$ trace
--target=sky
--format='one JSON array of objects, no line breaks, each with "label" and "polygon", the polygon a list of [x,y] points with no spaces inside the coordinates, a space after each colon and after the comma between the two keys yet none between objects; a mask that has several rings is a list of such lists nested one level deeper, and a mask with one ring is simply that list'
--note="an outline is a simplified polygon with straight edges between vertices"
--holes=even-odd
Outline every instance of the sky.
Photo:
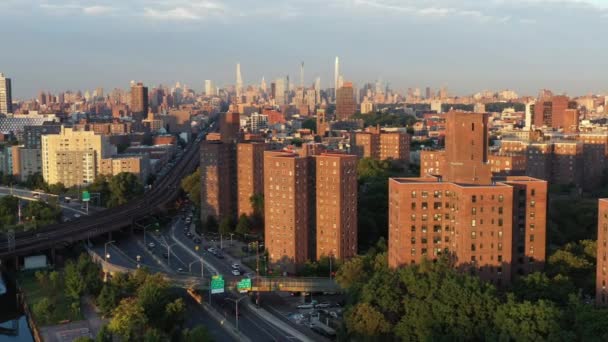
[{"label": "sky", "polygon": [[203,89],[205,79],[211,79],[218,87],[235,83],[235,64],[240,61],[244,84],[260,83],[263,76],[269,84],[272,79],[291,75],[291,80],[298,81],[300,63],[305,62],[305,82],[310,85],[318,75],[324,88],[333,84],[334,58],[340,56],[341,75],[358,85],[380,79],[402,93],[409,87],[447,87],[452,95],[467,95],[483,90],[513,89],[521,94],[535,95],[542,87],[573,96],[608,92],[608,0],[169,0],[0,0],[0,71],[13,80],[13,98],[31,98],[41,90],[51,91],[126,88],[131,80],[142,81],[148,85],[171,85],[178,81],[198,91]]}]

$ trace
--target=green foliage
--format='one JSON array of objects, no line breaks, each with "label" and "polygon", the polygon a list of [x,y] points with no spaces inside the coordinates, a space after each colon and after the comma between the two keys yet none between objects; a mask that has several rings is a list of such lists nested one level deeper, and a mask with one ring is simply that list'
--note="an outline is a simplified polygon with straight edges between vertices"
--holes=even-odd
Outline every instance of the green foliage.
[{"label": "green foliage", "polygon": [[167,336],[158,330],[153,328],[151,329],[147,329],[143,337],[143,341],[146,342],[162,342],[167,341],[169,340]]},{"label": "green foliage", "polygon": [[127,203],[143,195],[144,191],[143,186],[136,175],[132,173],[122,172],[117,175],[112,177],[109,182],[110,199],[108,203],[108,207],[113,207]]},{"label": "green foliage", "polygon": [[595,239],[597,231],[597,199],[580,199],[574,200],[568,196],[565,198],[553,198],[549,203],[547,223],[547,233],[548,243],[550,247],[561,246],[569,242],[587,239]]},{"label": "green foliage", "polygon": [[109,323],[108,327],[112,333],[121,337],[123,341],[137,341],[142,334],[144,328],[147,322],[147,319],[143,308],[135,298],[128,298],[127,299],[123,299],[115,310],[112,318]]},{"label": "green foliage", "polygon": [[109,284],[105,284],[97,298],[97,306],[101,312],[104,316],[108,316],[117,305],[119,299],[117,291],[113,285]]},{"label": "green foliage", "polygon": [[4,230],[10,226],[16,225],[17,221],[17,216],[16,214],[18,210],[19,198],[12,196],[4,196],[0,198],[0,230]]},{"label": "green foliage", "polygon": [[403,127],[411,126],[418,120],[415,116],[407,114],[389,113],[376,112],[378,113],[359,114],[361,113],[355,114],[354,119],[359,119],[363,120],[365,126],[378,126]]},{"label": "green foliage", "polygon": [[210,335],[206,327],[201,325],[200,325],[192,329],[187,329],[183,330],[182,337],[182,342],[212,342],[213,340]]},{"label": "green foliage", "polygon": [[301,147],[303,144],[303,140],[300,138],[294,138],[291,140],[291,144],[296,147]]},{"label": "green foliage", "polygon": [[511,295],[505,304],[500,305],[497,309],[495,317],[495,321],[496,333],[500,340],[529,341],[569,341],[573,339],[573,332],[565,331],[560,324],[563,318],[563,313],[551,301],[540,300],[536,302],[525,301],[518,304]]},{"label": "green foliage", "polygon": [[359,183],[358,210],[358,234],[359,250],[364,251],[371,247],[381,237],[388,238],[388,181],[389,177],[402,176],[397,169],[393,167],[390,160],[380,161],[369,158],[362,158],[358,163],[357,168],[357,172]]},{"label": "green foliage", "polygon": [[303,265],[301,269],[298,273],[298,275],[306,277],[329,277],[330,273],[330,268],[332,273],[336,274],[335,273],[341,267],[340,261],[332,257],[330,262],[330,257],[326,256],[322,256],[316,261],[308,261]]},{"label": "green foliage", "polygon": [[517,299],[522,300],[532,301],[540,299],[550,300],[559,304],[565,305],[570,293],[576,293],[577,290],[572,281],[567,276],[560,274],[558,274],[551,278],[546,273],[536,272],[516,279],[513,286],[513,291],[517,298]]},{"label": "green foliage", "polygon": [[165,331],[171,332],[173,331],[180,330],[184,324],[186,320],[186,307],[185,303],[182,298],[178,298],[173,301],[168,303],[165,308],[165,316],[164,321]]},{"label": "green foliage", "polygon": [[251,229],[251,225],[248,217],[244,214],[242,214],[239,218],[236,228],[235,232],[239,234],[244,235],[249,233]]},{"label": "green foliage", "polygon": [[596,252],[596,242],[591,240],[583,240],[576,243],[569,243],[556,251],[548,257],[546,268],[547,275],[553,277],[560,275],[572,280],[574,286],[578,289],[582,289],[583,293],[590,294],[594,293],[595,281],[594,276],[595,272]]},{"label": "green foliage", "polygon": [[234,225],[231,219],[227,217],[221,220],[219,227],[219,233],[225,235],[227,235],[233,232]]},{"label": "green foliage", "polygon": [[367,303],[361,303],[356,305],[346,313],[346,325],[349,331],[353,334],[367,338],[375,337],[377,338],[387,334],[391,331],[391,326],[387,321],[383,314],[378,311],[375,307]]},{"label": "green foliage", "polygon": [[316,126],[316,119],[312,118],[308,118],[310,119],[306,119],[302,124],[302,128],[305,129],[309,129],[313,132],[316,132],[317,127]]},{"label": "green foliage", "polygon": [[201,172],[198,167],[195,172],[181,180],[181,188],[188,194],[188,198],[194,203],[197,208],[200,208],[201,202]]},{"label": "green foliage", "polygon": [[50,323],[52,318],[55,307],[50,298],[44,297],[33,306],[33,313],[37,320],[39,324],[44,325]]},{"label": "green foliage", "polygon": [[170,302],[169,293],[169,286],[167,282],[161,274],[149,275],[143,284],[139,288],[137,291],[137,303],[144,311],[148,321],[153,326],[162,326],[165,316],[165,306]]},{"label": "green foliage", "polygon": [[80,274],[76,263],[69,259],[66,263],[64,271],[65,286],[66,296],[73,301],[80,300],[80,297],[84,294],[86,287],[85,280]]},{"label": "green foliage", "polygon": [[95,342],[112,342],[113,340],[112,333],[107,325],[103,325],[100,329],[96,337]]}]

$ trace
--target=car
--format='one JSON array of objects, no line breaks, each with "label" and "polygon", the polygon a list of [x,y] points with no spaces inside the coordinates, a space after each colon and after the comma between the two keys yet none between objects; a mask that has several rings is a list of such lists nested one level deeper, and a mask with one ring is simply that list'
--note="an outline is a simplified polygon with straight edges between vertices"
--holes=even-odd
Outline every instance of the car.
[{"label": "car", "polygon": [[236,270],[240,269],[240,265],[238,263],[234,263],[231,265],[232,269],[238,269]]},{"label": "car", "polygon": [[193,236],[193,235],[189,230],[185,235],[190,238],[194,237]]},{"label": "car", "polygon": [[313,304],[309,303],[304,303],[306,304],[301,304],[296,307],[299,309],[312,309],[314,308]]},{"label": "car", "polygon": [[77,213],[78,214],[74,214],[74,218],[80,218],[81,216],[81,215]]},{"label": "car", "polygon": [[340,317],[339,316],[338,312],[334,311],[330,311],[329,314],[329,316],[336,319]]},{"label": "car", "polygon": [[34,193],[33,196],[35,198],[40,198],[40,194],[36,193]]},{"label": "car", "polygon": [[150,248],[154,248],[156,246],[154,242],[150,242],[149,244],[148,242],[148,247]]},{"label": "car", "polygon": [[323,302],[321,303],[320,303],[316,305],[315,304],[315,308],[326,309],[326,308],[330,308],[331,306],[331,304],[327,302]]},{"label": "car", "polygon": [[208,252],[213,253],[215,252],[215,248],[213,247],[209,247],[207,250]]},{"label": "car", "polygon": [[233,275],[238,276],[241,274],[239,270],[237,269],[233,269],[231,272]]},{"label": "car", "polygon": [[182,268],[178,268],[177,271],[179,273],[184,273],[184,269]]},{"label": "car", "polygon": [[201,243],[201,239],[197,237],[196,239],[195,237],[194,241],[193,239],[194,243],[199,244]]},{"label": "car", "polygon": [[219,253],[215,254],[216,257],[220,259],[224,259],[224,258],[223,254],[218,252]]}]

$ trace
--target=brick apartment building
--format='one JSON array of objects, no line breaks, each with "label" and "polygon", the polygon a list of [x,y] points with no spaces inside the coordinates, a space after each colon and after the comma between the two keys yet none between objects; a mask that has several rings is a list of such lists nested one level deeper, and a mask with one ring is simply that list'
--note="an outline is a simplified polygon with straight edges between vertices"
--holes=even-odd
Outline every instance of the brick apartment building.
[{"label": "brick apartment building", "polygon": [[607,290],[608,276],[608,264],[607,260],[608,246],[608,199],[599,199],[598,204],[598,222],[596,272],[596,304],[604,306],[608,304],[608,294]]},{"label": "brick apartment building", "polygon": [[360,158],[369,158],[381,160],[391,159],[402,166],[408,166],[410,159],[410,150],[411,136],[407,133],[399,131],[386,131],[382,130],[378,127],[373,128],[368,128],[366,131],[353,133],[351,145],[352,145],[353,154],[355,154]]},{"label": "brick apartment building", "polygon": [[488,161],[487,114],[455,112],[447,113],[447,126],[445,160],[439,174],[422,176],[418,178],[394,178],[389,181],[389,266],[396,267],[419,262],[424,258],[435,259],[442,255],[448,255],[458,269],[477,275],[500,286],[509,283],[515,274],[528,274],[542,268],[545,259],[547,182],[524,176],[509,176],[498,179],[492,175],[492,167]]},{"label": "brick apartment building", "polygon": [[248,143],[239,143],[237,146],[237,198],[237,216],[245,215],[249,216],[253,214],[254,210],[251,201],[252,196],[263,194],[264,176],[264,151],[268,149],[264,142],[252,142]]}]

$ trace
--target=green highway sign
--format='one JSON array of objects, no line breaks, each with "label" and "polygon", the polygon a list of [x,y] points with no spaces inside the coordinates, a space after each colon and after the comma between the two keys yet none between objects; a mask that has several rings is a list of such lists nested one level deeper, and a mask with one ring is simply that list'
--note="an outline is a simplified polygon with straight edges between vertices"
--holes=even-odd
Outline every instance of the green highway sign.
[{"label": "green highway sign", "polygon": [[244,293],[252,290],[252,280],[249,278],[245,278],[238,282],[237,285],[237,289],[239,293]]},{"label": "green highway sign", "polygon": [[211,282],[211,294],[225,293],[224,292],[224,287],[225,283],[223,277],[220,275],[216,275],[212,277]]},{"label": "green highway sign", "polygon": [[89,192],[87,191],[83,191],[82,194],[82,200],[83,202],[87,202],[91,200],[90,199],[91,197]]}]

